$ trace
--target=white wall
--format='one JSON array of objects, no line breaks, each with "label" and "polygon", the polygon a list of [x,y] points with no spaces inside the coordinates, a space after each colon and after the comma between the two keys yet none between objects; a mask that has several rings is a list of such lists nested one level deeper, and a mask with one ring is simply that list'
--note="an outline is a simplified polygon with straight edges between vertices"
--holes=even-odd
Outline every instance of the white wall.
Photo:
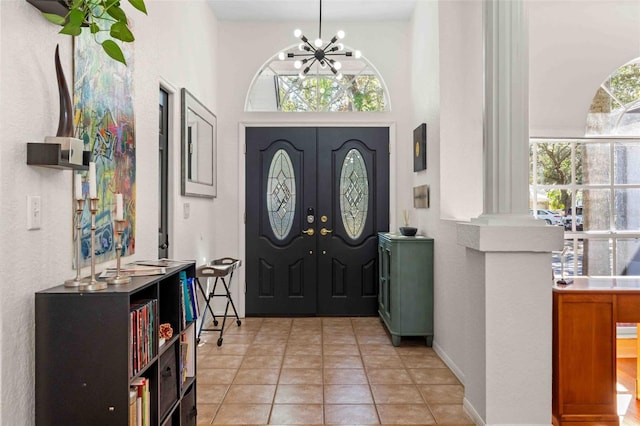
[{"label": "white wall", "polygon": [[[54,63],[55,44],[60,43],[60,54],[67,80],[72,81],[72,43],[69,37],[57,34],[57,28],[43,19],[37,10],[23,0],[1,0],[0,5],[0,161],[0,198],[2,205],[0,216],[0,270],[3,274],[2,285],[0,344],[1,384],[10,384],[1,388],[1,425],[29,425],[34,423],[34,292],[59,284],[76,275],[73,269],[71,172],[26,166],[26,141],[42,142],[45,136],[55,134],[58,115],[58,99]],[[157,257],[158,107],[158,91],[160,75],[177,87],[186,86],[204,102],[216,106],[216,19],[204,1],[170,1],[147,1],[148,18],[129,8],[134,23],[135,45],[135,88],[137,209],[136,254],[124,261]],[[211,258],[213,231],[206,225],[212,221],[211,204],[197,201],[191,205],[192,221],[177,222],[172,227],[184,237],[175,244],[172,255],[182,258]],[[40,195],[42,199],[42,228],[34,231],[26,231],[26,195]],[[179,155],[178,108],[174,128],[173,153],[176,160]],[[179,189],[179,164],[172,175],[172,186]],[[199,229],[205,234],[199,243],[193,243]]]},{"label": "white wall", "polygon": [[446,220],[467,220],[477,217],[482,211],[483,198],[482,149],[482,103],[483,89],[482,2],[468,1],[442,2],[440,9],[440,53],[441,90],[440,97],[441,135],[440,158],[443,165],[440,169],[440,218]]},{"label": "white wall", "polygon": [[530,20],[530,136],[581,137],[585,135],[586,117],[593,97],[600,84],[615,70],[629,61],[640,56],[640,2],[625,0],[595,0],[578,2],[570,1],[530,0],[528,4]]},{"label": "white wall", "polygon": [[[2,395],[2,372],[3,334],[3,327],[0,321],[0,395]],[[2,71],[3,57],[2,53],[3,49],[3,38],[1,30],[0,33],[0,75],[2,75]],[[3,79],[0,77],[0,109],[4,103],[2,102],[3,96]],[[0,226],[5,223],[4,220],[4,214],[3,209],[0,209]],[[4,128],[4,122],[3,115],[0,111],[0,129]],[[0,27],[3,21],[3,9],[0,5]],[[0,425],[2,421],[2,402],[0,398]],[[1,177],[2,163],[2,152],[0,149],[0,175]],[[4,255],[4,251],[0,248],[0,255]],[[3,267],[0,271],[1,273],[4,269]],[[0,177],[0,185],[2,181]]]},{"label": "white wall", "polygon": [[[205,1],[175,1],[152,2],[149,13],[154,25],[148,28],[147,40],[154,40],[157,54],[157,72],[154,76],[160,78],[166,89],[177,91],[170,95],[170,165],[170,192],[169,196],[170,236],[169,257],[179,259],[194,259],[201,265],[219,256],[215,256],[215,242],[220,221],[216,219],[216,206],[224,203],[224,197],[220,196],[216,199],[181,196],[181,172],[180,89],[184,87],[211,111],[217,114],[219,101],[217,86],[218,78],[218,24],[215,16]],[[190,213],[187,219],[184,214],[184,204],[188,204]],[[158,78],[149,79],[156,87],[156,97]],[[218,133],[218,145],[222,145],[224,141]],[[218,180],[224,172],[221,168],[218,172]],[[223,166],[223,161],[217,164]]]},{"label": "white wall", "polygon": [[429,184],[431,193],[430,209],[412,211],[427,234],[435,239],[434,347],[461,381],[465,382],[465,372],[469,365],[476,366],[467,349],[469,322],[467,318],[481,307],[479,303],[469,305],[469,295],[476,291],[469,286],[474,282],[467,264],[465,249],[456,243],[456,228],[454,219],[462,220],[479,215],[482,210],[482,87],[481,2],[470,1],[456,2],[436,2],[418,1],[412,21],[412,85],[410,91],[414,123],[426,122],[428,130],[427,171],[413,174],[413,185]]},{"label": "white wall", "polygon": [[[281,125],[304,126],[393,125],[391,161],[390,215],[391,219],[391,229],[397,229],[396,220],[397,214],[411,205],[412,132],[416,124],[410,119],[409,96],[409,78],[410,34],[406,22],[350,23],[335,24],[323,21],[323,35],[332,34],[341,27],[346,33],[345,45],[361,50],[363,54],[380,72],[391,94],[391,111],[384,113],[274,113],[244,112],[245,97],[254,75],[269,58],[280,50],[294,43],[293,30],[298,26],[306,33],[314,33],[317,29],[317,23],[260,23],[219,22],[219,53],[222,61],[233,63],[234,67],[224,67],[220,70],[219,95],[224,101],[217,112],[220,125],[218,155],[221,160],[219,180],[220,203],[215,205],[216,217],[225,217],[216,230],[217,243],[215,251],[221,255],[244,255],[244,227],[242,221],[244,210],[244,163],[243,146],[245,125]],[[242,286],[233,288],[237,295],[237,300],[243,301],[244,294],[238,291]],[[240,268],[238,282],[244,283],[244,268]]]}]

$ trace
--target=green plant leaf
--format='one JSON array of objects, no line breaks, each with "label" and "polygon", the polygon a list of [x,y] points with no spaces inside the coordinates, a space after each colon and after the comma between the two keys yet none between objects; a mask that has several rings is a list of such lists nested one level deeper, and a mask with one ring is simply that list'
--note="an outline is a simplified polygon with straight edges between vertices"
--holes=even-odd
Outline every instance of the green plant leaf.
[{"label": "green plant leaf", "polygon": [[95,23],[91,23],[90,26],[90,30],[92,34],[95,34],[100,31],[100,27]]},{"label": "green plant leaf", "polygon": [[124,23],[120,22],[115,22],[111,27],[110,31],[110,35],[114,38],[120,40],[124,42],[133,42],[135,39],[132,33],[129,29]]},{"label": "green plant leaf", "polygon": [[70,9],[79,9],[83,5],[84,1],[85,0],[73,0],[69,8]]},{"label": "green plant leaf", "polygon": [[131,5],[138,10],[144,13],[145,14],[147,14],[147,11],[146,6],[144,2],[144,0],[128,0]]},{"label": "green plant leaf", "polygon": [[105,52],[109,56],[113,59],[126,65],[126,61],[124,57],[123,53],[119,46],[112,40],[106,40],[101,44]]},{"label": "green plant leaf", "polygon": [[112,17],[118,21],[126,24],[127,22],[127,18],[125,13],[120,7],[113,5],[115,6],[109,7],[111,8],[106,9],[108,14]]},{"label": "green plant leaf", "polygon": [[65,34],[73,36],[79,36],[81,33],[81,24],[77,24],[70,22],[69,22],[58,32],[61,34]]},{"label": "green plant leaf", "polygon": [[69,19],[69,23],[79,26],[82,25],[83,21],[84,21],[85,15],[81,10],[76,9],[72,9],[69,13],[68,15]]},{"label": "green plant leaf", "polygon": [[64,26],[66,21],[66,18],[62,16],[56,14],[50,13],[42,13],[43,16],[48,20],[53,23],[57,25]]},{"label": "green plant leaf", "polygon": [[119,7],[120,5],[120,4],[119,0],[106,0],[104,3],[104,7],[107,8],[113,7],[114,6]]}]

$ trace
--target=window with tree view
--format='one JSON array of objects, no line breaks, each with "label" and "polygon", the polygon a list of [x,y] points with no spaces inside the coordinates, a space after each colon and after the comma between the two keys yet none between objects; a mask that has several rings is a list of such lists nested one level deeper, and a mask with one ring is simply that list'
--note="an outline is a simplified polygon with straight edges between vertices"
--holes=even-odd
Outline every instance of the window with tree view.
[{"label": "window with tree view", "polygon": [[[323,68],[316,63],[304,79],[299,76],[299,70],[295,68],[294,61],[279,60],[277,53],[261,68],[255,77],[249,90],[245,106],[246,111],[316,112],[334,112],[357,111],[370,112],[389,111],[388,93],[382,79],[371,64],[363,57],[340,58],[342,78],[337,79],[328,68]],[[297,46],[284,50],[285,54],[296,50]]]},{"label": "window with tree view", "polygon": [[548,210],[561,217],[560,224],[565,230],[565,249],[554,256],[554,273],[559,277],[563,264],[565,275],[611,276],[616,275],[640,275],[640,138],[640,87],[640,63],[636,60],[623,66],[606,79],[595,94],[587,119],[587,137],[571,139],[530,139],[530,205],[532,214],[541,219],[540,209]]}]

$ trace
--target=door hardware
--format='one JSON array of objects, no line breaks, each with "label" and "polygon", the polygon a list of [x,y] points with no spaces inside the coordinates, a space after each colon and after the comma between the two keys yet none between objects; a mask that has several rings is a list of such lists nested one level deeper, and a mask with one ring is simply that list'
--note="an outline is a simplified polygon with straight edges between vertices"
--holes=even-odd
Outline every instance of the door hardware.
[{"label": "door hardware", "polygon": [[301,231],[304,233],[310,236],[313,236],[315,232],[313,228],[310,228],[306,230]]},{"label": "door hardware", "polygon": [[322,223],[326,223],[328,220],[327,216],[323,215],[322,217],[321,215],[321,221]]},{"label": "door hardware", "polygon": [[320,233],[322,236],[326,236],[328,234],[333,232],[333,230],[329,230],[323,227],[320,231]]}]

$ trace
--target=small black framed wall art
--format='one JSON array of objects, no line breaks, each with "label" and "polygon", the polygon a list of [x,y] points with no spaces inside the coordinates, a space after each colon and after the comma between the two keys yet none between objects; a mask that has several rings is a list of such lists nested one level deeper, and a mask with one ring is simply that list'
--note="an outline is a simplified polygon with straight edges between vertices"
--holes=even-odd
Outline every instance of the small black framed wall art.
[{"label": "small black framed wall art", "polygon": [[414,129],[413,134],[414,168],[414,172],[425,170],[427,167],[427,155],[426,151],[427,133],[427,127],[426,123],[423,123]]}]

